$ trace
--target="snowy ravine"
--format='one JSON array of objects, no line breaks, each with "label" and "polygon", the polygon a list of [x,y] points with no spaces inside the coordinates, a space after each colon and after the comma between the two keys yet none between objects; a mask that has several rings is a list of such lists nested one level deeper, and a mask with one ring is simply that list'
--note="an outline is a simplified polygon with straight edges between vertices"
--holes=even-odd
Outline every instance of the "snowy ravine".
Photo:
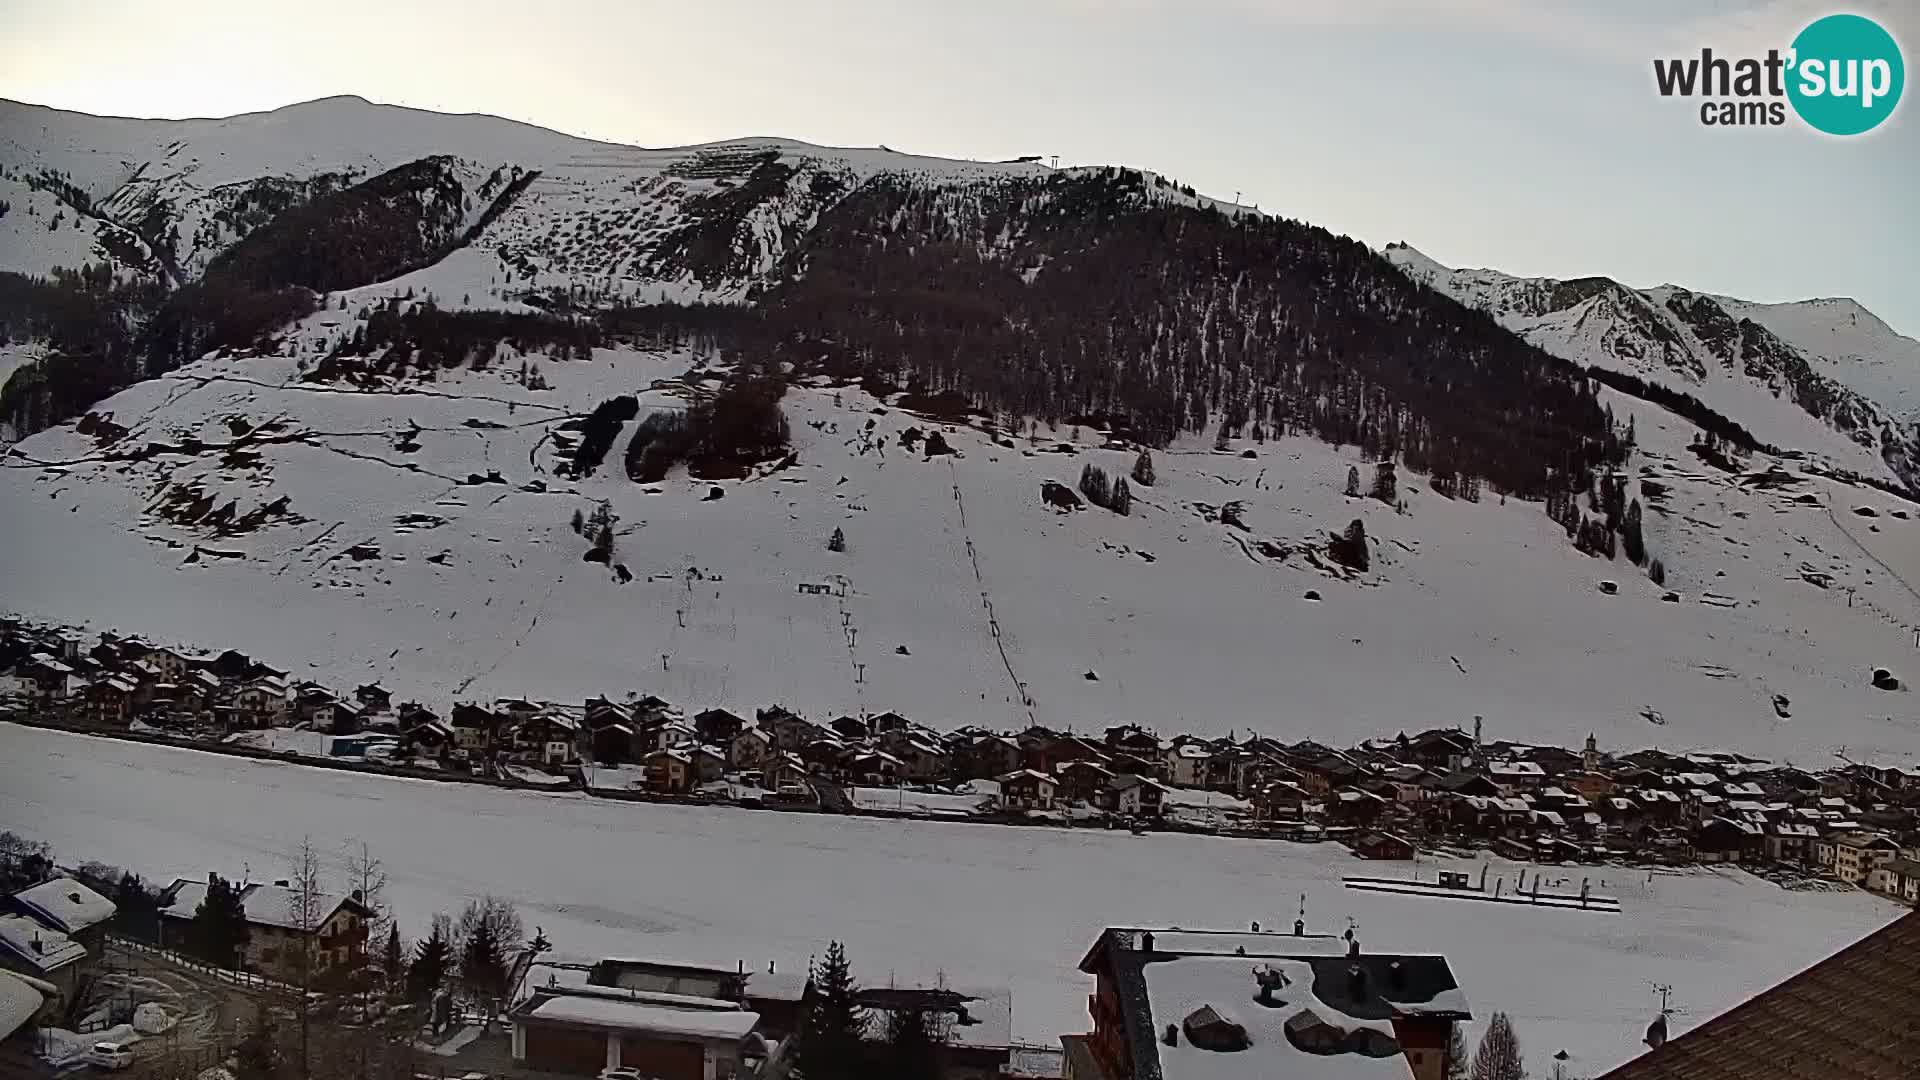
[{"label": "snowy ravine", "polygon": [[[1356,893],[1341,888],[1340,874],[1381,872],[1334,847],[1199,837],[927,823],[631,804],[357,775],[0,725],[0,823],[54,845],[63,857],[117,863],[160,879],[209,872],[268,879],[283,873],[283,852],[305,835],[325,849],[364,839],[391,873],[389,896],[410,934],[480,892],[506,896],[568,956],[629,955],[796,970],[834,938],[842,940],[867,983],[945,977],[952,983],[1012,987],[1017,1037],[1042,1044],[1086,1027],[1087,982],[1074,965],[1104,925],[1289,926],[1304,895],[1311,929],[1339,933],[1352,918],[1365,948],[1446,954],[1482,1021],[1495,1009],[1511,1012],[1535,1067],[1565,1048],[1573,1073],[1595,1075],[1632,1055],[1659,1002],[1649,984],[1672,984],[1682,1031],[1888,922],[1898,909],[1865,893],[1789,893],[1735,871],[1655,875],[1618,868],[1565,868],[1624,901],[1624,914],[1606,915]],[[1517,867],[1495,860],[1492,875],[1512,878]],[[1388,872],[1434,872],[1428,861]]]}]

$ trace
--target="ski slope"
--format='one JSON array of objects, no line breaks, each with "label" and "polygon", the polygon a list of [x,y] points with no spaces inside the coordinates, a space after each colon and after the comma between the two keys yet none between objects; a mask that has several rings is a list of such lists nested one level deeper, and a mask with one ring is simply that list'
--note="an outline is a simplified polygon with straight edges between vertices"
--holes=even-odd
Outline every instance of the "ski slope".
[{"label": "ski slope", "polygon": [[[1535,503],[1449,500],[1402,476],[1407,512],[1342,494],[1357,454],[1301,438],[1158,453],[1158,485],[1136,488],[1132,516],[1051,510],[1039,496],[1047,479],[1073,484],[1087,462],[1124,475],[1134,455],[1065,428],[1032,441],[927,420],[847,386],[801,385],[785,397],[797,461],[738,481],[633,484],[621,468],[628,427],[594,476],[560,476],[565,424],[616,393],[636,393],[644,409],[675,408],[715,372],[694,354],[598,349],[589,362],[526,358],[552,389],[524,389],[516,359],[367,391],[298,377],[355,314],[328,308],[299,328],[289,355],[201,361],[101,403],[128,435],[107,447],[69,427],[34,435],[0,463],[0,511],[11,523],[0,561],[8,608],[42,618],[213,649],[234,647],[342,687],[372,680],[431,704],[515,694],[575,703],[595,694],[655,693],[689,710],[786,704],[812,716],[892,709],[937,726],[1098,728],[1129,721],[1162,731],[1352,740],[1486,718],[1488,736],[1576,743],[1592,730],[1607,747],[1723,747],[1820,766],[1838,750],[1912,757],[1920,738],[1906,698],[1868,685],[1875,665],[1914,678],[1920,601],[1845,529],[1891,544],[1920,526],[1892,496],[1803,474],[1763,484],[1764,458],[1726,475],[1687,453],[1690,425],[1609,391],[1608,403],[1639,425],[1633,482],[1668,489],[1645,497],[1648,547],[1667,564],[1674,604],[1634,566],[1579,555]],[[619,517],[615,559],[633,578],[581,559],[588,545],[568,524],[604,500]],[[1372,539],[1372,571],[1347,580],[1327,567],[1324,538],[1358,517]],[[958,454],[930,459],[902,447],[906,429],[940,430]],[[1221,522],[1226,503],[1241,502],[1244,529]],[[837,527],[849,550],[826,550]]]},{"label": "ski slope", "polygon": [[[1623,914],[1535,909],[1354,892],[1341,887],[1341,874],[1379,870],[1333,847],[1162,834],[1068,831],[657,806],[354,775],[0,725],[0,820],[68,856],[123,865],[162,880],[211,872],[262,879],[283,873],[284,852],[303,837],[334,853],[350,839],[365,839],[391,875],[387,895],[409,936],[483,892],[506,897],[568,957],[640,956],[796,971],[831,940],[843,941],[864,983],[943,978],[949,984],[1011,987],[1016,1038],[1043,1044],[1087,1028],[1088,982],[1075,965],[1104,925],[1233,928],[1290,926],[1303,897],[1311,931],[1341,933],[1351,918],[1366,949],[1445,953],[1479,1019],[1507,1010],[1536,1068],[1564,1048],[1572,1073],[1594,1076],[1640,1051],[1639,1037],[1659,1006],[1653,983],[1671,984],[1683,1031],[1886,923],[1899,909],[1861,892],[1790,893],[1735,871],[1647,875],[1622,868],[1563,868],[1575,889],[1581,876],[1623,902]],[[1511,883],[1518,867],[1495,860],[1490,873]],[[1433,863],[1406,867],[1430,877]]]}]

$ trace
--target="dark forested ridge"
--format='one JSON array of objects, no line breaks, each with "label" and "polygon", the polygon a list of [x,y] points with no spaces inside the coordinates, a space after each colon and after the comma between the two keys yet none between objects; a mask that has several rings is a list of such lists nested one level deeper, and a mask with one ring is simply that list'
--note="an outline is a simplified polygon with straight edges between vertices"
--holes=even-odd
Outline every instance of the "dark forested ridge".
[{"label": "dark forested ridge", "polygon": [[[751,305],[602,310],[593,326],[575,296],[543,302],[554,318],[386,310],[327,358],[324,370],[393,372],[490,361],[494,339],[577,355],[606,336],[700,342],[762,371],[827,372],[1012,420],[1096,422],[1145,445],[1218,428],[1234,438],[1306,433],[1441,476],[1482,477],[1498,489],[1532,496],[1579,484],[1590,469],[1620,459],[1624,449],[1584,372],[1523,342],[1486,316],[1414,283],[1365,245],[1301,223],[1198,206],[1161,180],[1118,168],[954,184],[883,174],[856,185],[818,171],[792,170],[764,155],[730,165],[739,175],[649,250],[657,270],[708,278],[737,271],[743,235],[776,200],[806,211],[786,218],[778,261],[754,280]],[[315,292],[369,284],[433,261],[473,237],[460,223],[481,205],[489,216],[524,189],[531,174],[497,172],[482,184],[463,184],[451,159],[428,158],[292,206],[215,258],[203,276],[169,295],[91,299],[119,307],[102,324],[120,328],[90,353],[113,358],[100,373],[65,381],[17,425],[24,431],[79,413],[100,395],[220,347],[255,346],[311,307]],[[659,460],[674,443],[661,432]]]},{"label": "dark forested ridge", "polygon": [[957,393],[980,410],[1053,420],[1101,415],[1119,432],[1153,445],[1222,421],[1234,437],[1303,432],[1436,473],[1480,475],[1502,490],[1536,495],[1624,452],[1582,371],[1512,336],[1484,315],[1415,284],[1363,244],[1302,223],[1195,208],[1150,198],[1149,180],[1137,171],[1107,170],[1002,185],[961,198],[952,191],[900,182],[867,184],[827,212],[762,301],[759,348],[798,367],[854,374],[928,391]]}]

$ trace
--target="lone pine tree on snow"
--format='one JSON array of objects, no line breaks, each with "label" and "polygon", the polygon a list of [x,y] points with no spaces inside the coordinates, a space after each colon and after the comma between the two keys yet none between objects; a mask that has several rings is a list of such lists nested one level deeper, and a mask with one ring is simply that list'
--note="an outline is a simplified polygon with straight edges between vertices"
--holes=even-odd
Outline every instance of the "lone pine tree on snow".
[{"label": "lone pine tree on snow", "polygon": [[1156,479],[1153,459],[1148,449],[1142,447],[1135,461],[1130,474],[1133,482],[1142,486],[1150,487],[1154,485]]},{"label": "lone pine tree on snow", "polygon": [[1503,1012],[1495,1012],[1477,1050],[1470,1075],[1472,1080],[1526,1080],[1526,1072],[1518,1041],[1509,1017]]},{"label": "lone pine tree on snow", "polygon": [[831,552],[844,552],[846,548],[846,539],[843,529],[836,527],[829,539],[827,546]]}]

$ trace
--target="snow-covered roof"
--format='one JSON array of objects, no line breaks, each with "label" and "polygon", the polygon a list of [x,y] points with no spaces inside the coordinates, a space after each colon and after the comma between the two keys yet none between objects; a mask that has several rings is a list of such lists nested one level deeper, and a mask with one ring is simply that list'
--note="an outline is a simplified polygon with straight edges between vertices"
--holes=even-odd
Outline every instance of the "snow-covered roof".
[{"label": "snow-covered roof", "polygon": [[14,894],[14,899],[44,923],[65,933],[72,934],[109,919],[115,914],[116,906],[112,901],[70,877],[59,877]]},{"label": "snow-covered roof", "polygon": [[23,915],[0,915],[0,947],[40,972],[51,972],[80,960],[86,955],[86,949],[63,933],[43,926],[33,919]]},{"label": "snow-covered roof", "polygon": [[[1405,1080],[1410,1070],[1388,1019],[1363,1019],[1338,1010],[1315,993],[1315,970],[1306,960],[1251,961],[1244,958],[1190,956],[1148,964],[1144,970],[1152,1032],[1180,1029],[1173,1045],[1158,1041],[1159,1073],[1166,1080],[1265,1080],[1272,1077],[1309,1076],[1319,1080]],[[1235,1052],[1196,1046],[1185,1031],[1185,1020],[1206,1008],[1245,1031],[1248,1047]],[[1311,1027],[1315,1020],[1350,1033],[1362,1052],[1310,1053],[1295,1042],[1287,1030]],[[1271,1008],[1254,1001],[1258,986],[1253,972],[1261,968],[1278,972],[1284,985],[1272,995],[1283,1004]]]},{"label": "snow-covered roof", "polygon": [[1545,777],[1544,769],[1538,763],[1529,761],[1519,761],[1501,762],[1497,761],[1489,764],[1489,773],[1494,776],[1523,777]]},{"label": "snow-covered roof", "polygon": [[615,1000],[584,996],[564,995],[549,999],[526,1015],[538,1019],[702,1039],[737,1041],[749,1034],[758,1023],[759,1015],[753,1012],[722,1008],[703,1009],[670,1007],[627,1000]]},{"label": "snow-covered roof", "polygon": [[179,918],[192,918],[201,904],[205,901],[207,893],[207,885],[206,881],[178,880],[170,887],[171,897],[170,903],[161,909],[162,914]]},{"label": "snow-covered roof", "polygon": [[811,977],[804,969],[784,972],[756,972],[748,974],[745,992],[749,997],[775,1001],[798,1002],[803,998],[805,987]]},{"label": "snow-covered roof", "polygon": [[37,1013],[43,1004],[45,999],[39,990],[22,977],[4,969],[0,969],[0,1040],[7,1039]]},{"label": "snow-covered roof", "polygon": [[1197,743],[1186,743],[1177,748],[1175,752],[1177,757],[1190,760],[1204,760],[1211,757],[1211,753],[1204,745]]},{"label": "snow-covered roof", "polygon": [[[291,887],[275,884],[256,884],[246,888],[242,898],[243,909],[249,923],[289,929],[298,929],[292,910],[297,893]],[[340,906],[349,902],[349,897],[337,894],[320,894],[315,898],[316,927],[334,914]]]}]

